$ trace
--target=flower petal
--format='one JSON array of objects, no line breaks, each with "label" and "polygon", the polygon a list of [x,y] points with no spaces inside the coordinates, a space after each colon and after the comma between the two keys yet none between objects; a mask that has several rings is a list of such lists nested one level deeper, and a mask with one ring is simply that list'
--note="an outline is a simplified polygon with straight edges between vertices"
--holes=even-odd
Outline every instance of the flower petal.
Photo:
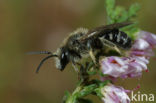
[{"label": "flower petal", "polygon": [[[141,72],[145,70],[147,70],[147,64],[149,63],[148,59],[144,58],[146,57],[141,57],[135,56],[127,58],[125,57],[117,57],[111,56],[113,57],[109,57],[101,60],[101,67],[103,74],[107,74],[108,75],[116,78],[119,77],[123,78],[132,77],[136,77],[140,76]],[[111,59],[112,61],[109,60]]]},{"label": "flower petal", "polygon": [[137,39],[132,47],[132,49],[140,50],[144,50],[148,48],[150,46],[148,42],[146,40],[142,39],[138,39],[138,41]]},{"label": "flower petal", "polygon": [[144,31],[140,31],[138,35],[138,38],[141,38],[147,41],[151,46],[155,46],[156,44],[156,35],[149,32]]}]

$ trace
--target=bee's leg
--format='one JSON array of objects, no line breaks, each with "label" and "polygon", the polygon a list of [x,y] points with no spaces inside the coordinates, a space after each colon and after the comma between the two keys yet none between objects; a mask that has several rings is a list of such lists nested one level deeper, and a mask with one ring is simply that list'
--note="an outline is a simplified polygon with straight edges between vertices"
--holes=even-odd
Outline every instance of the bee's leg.
[{"label": "bee's leg", "polygon": [[118,50],[120,49],[115,46],[114,48],[121,56],[122,54],[120,50]]},{"label": "bee's leg", "polygon": [[76,65],[78,63],[76,63],[73,61],[72,60],[72,65],[75,71],[78,72],[79,72],[79,70]]},{"label": "bee's leg", "polygon": [[85,83],[87,83],[89,79],[89,76],[88,71],[90,64],[89,66],[89,62],[87,62],[83,65],[81,65],[80,70],[79,77],[77,77]]},{"label": "bee's leg", "polygon": [[[85,72],[84,73],[85,69],[84,66],[78,63],[76,63],[72,61],[72,65],[75,70],[78,74],[78,80],[83,79],[83,76]],[[76,65],[79,65],[80,67],[78,69]]]},{"label": "bee's leg", "polygon": [[96,59],[93,52],[91,45],[92,44],[90,40],[87,44],[88,49],[89,53],[90,56],[94,63],[95,65],[96,63]]},{"label": "bee's leg", "polygon": [[103,45],[104,45],[110,48],[115,49],[121,56],[121,51],[119,50],[115,44],[105,39],[101,38],[100,40],[102,41]]},{"label": "bee's leg", "polygon": [[96,59],[94,55],[92,49],[91,51],[90,49],[89,54],[94,63],[96,64]]}]

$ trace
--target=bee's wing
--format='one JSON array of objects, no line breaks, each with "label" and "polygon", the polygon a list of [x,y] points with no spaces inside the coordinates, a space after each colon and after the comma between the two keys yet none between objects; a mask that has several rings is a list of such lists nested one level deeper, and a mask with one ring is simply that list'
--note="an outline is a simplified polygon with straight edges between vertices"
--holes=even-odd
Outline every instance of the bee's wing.
[{"label": "bee's wing", "polygon": [[97,35],[97,37],[102,33],[110,32],[110,31],[114,29],[118,29],[129,25],[133,23],[131,22],[121,22],[123,23],[118,23],[107,25],[102,26],[92,29],[89,31],[87,31],[89,32],[80,39],[83,41],[87,39],[92,37],[96,37]]}]

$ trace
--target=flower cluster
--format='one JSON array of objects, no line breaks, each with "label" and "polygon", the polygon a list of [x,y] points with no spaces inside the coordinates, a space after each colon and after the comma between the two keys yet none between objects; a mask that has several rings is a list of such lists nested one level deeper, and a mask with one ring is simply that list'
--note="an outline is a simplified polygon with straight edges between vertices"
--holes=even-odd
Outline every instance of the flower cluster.
[{"label": "flower cluster", "polygon": [[102,71],[103,73],[111,76],[116,78],[119,77],[124,78],[131,77],[135,77],[140,76],[142,71],[144,70],[148,70],[147,69],[146,63],[147,65],[149,61],[144,57],[119,57],[111,56],[113,57],[109,57],[103,60],[102,60],[101,64],[102,62]]},{"label": "flower cluster", "polygon": [[[153,34],[148,32],[143,31],[139,31],[138,34],[137,38],[134,42],[131,49],[130,50],[127,57],[121,57],[113,56],[102,59],[100,62],[102,73],[114,78],[128,78],[139,77],[142,75],[142,71],[148,71],[147,65],[149,62],[150,57],[154,56],[153,48],[154,49],[156,45],[156,35]],[[102,99],[107,103],[129,103],[129,100],[127,95],[122,88],[115,88],[116,87],[111,85],[112,86],[106,87],[107,89],[108,90],[104,89],[107,93],[103,94],[105,97],[105,99]],[[115,102],[106,102],[108,101],[117,101]],[[114,89],[110,90],[110,88],[114,88],[116,89]],[[101,91],[103,92],[105,91]]]}]

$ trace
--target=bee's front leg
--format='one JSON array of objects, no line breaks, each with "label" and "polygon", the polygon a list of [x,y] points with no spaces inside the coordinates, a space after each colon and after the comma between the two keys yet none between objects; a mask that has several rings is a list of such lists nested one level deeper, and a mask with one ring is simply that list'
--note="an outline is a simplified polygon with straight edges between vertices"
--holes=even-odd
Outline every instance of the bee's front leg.
[{"label": "bee's front leg", "polygon": [[[85,69],[83,65],[80,64],[73,61],[72,60],[72,65],[75,70],[78,74],[78,80],[82,79],[84,73],[83,73]],[[81,66],[79,67],[79,69],[77,65]]]},{"label": "bee's front leg", "polygon": [[75,61],[72,61],[72,65],[75,71],[79,73],[79,68],[75,65],[79,64],[78,65],[80,64],[73,62]]}]

